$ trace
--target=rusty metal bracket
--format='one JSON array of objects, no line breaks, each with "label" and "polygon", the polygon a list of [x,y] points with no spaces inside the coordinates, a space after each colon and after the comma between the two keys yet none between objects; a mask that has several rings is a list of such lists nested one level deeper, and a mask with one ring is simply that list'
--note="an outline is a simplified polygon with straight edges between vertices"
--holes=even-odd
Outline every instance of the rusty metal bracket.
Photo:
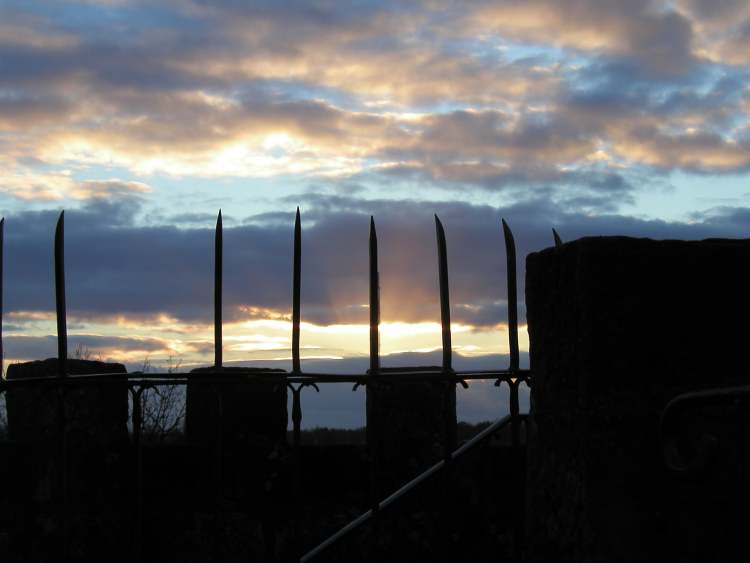
[{"label": "rusty metal bracket", "polygon": [[301,424],[302,418],[301,399],[300,397],[302,389],[306,387],[312,387],[319,393],[319,388],[315,382],[303,382],[296,387],[291,383],[287,383],[287,387],[292,391],[293,399],[292,413],[293,429],[293,438],[295,448],[299,446],[301,435]]}]

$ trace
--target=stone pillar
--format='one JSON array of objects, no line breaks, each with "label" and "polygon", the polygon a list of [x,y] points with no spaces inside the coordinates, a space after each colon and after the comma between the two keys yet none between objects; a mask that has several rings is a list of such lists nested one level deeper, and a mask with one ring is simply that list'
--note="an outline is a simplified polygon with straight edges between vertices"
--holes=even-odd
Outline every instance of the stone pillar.
[{"label": "stone pillar", "polygon": [[[366,402],[368,448],[374,458],[378,500],[391,493],[443,457],[447,432],[448,448],[455,449],[456,433],[456,400],[455,385],[442,382],[376,383],[368,384]],[[433,371],[439,372],[441,368],[432,368]],[[394,369],[382,372],[398,371]]]},{"label": "stone pillar", "polygon": [[747,330],[733,327],[750,319],[750,298],[747,272],[750,261],[750,241],[711,240],[694,242],[602,237],[586,238],[527,256],[526,299],[531,351],[533,414],[528,443],[528,536],[530,561],[591,562],[727,560],[720,557],[730,543],[744,536],[725,513],[733,495],[706,496],[709,476],[677,477],[664,466],[659,418],[666,403],[678,393],[735,382],[746,373]]},{"label": "stone pillar", "polygon": [[[210,455],[216,456],[221,452],[214,477],[225,492],[235,497],[246,495],[251,484],[263,484],[276,456],[273,452],[286,445],[287,419],[287,390],[284,380],[277,382],[245,384],[241,383],[232,383],[212,385],[203,383],[191,383],[187,385],[186,424],[186,434],[189,442],[207,448]],[[229,375],[277,372],[281,374],[284,370],[274,370],[238,367],[234,368],[222,368],[221,373]],[[216,371],[213,367],[195,369],[190,373],[212,373]]]},{"label": "stone pillar", "polygon": [[[112,552],[117,543],[128,539],[123,530],[126,520],[123,509],[127,507],[129,481],[128,472],[128,399],[127,382],[123,376],[122,382],[65,386],[63,401],[57,385],[37,383],[12,388],[6,391],[6,400],[10,440],[27,451],[29,494],[33,497],[26,501],[30,514],[27,544],[34,546],[30,558],[39,561],[54,560],[59,556],[60,542],[53,538],[62,534],[61,524],[64,513],[68,521],[69,544],[83,557],[97,557]],[[10,380],[57,375],[57,358],[8,365],[7,376]],[[67,373],[76,375],[100,373],[126,374],[123,364],[71,359],[67,363]],[[64,412],[66,473],[63,481],[62,454],[61,406]],[[64,482],[67,490],[67,507],[62,507]]]}]

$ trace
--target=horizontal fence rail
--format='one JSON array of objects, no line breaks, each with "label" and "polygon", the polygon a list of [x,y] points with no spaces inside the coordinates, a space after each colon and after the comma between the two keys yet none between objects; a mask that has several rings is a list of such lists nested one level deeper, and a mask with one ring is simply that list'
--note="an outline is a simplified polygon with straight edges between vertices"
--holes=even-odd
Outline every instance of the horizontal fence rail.
[{"label": "horizontal fence rail", "polygon": [[[137,466],[136,473],[136,509],[134,559],[140,562],[143,519],[143,483],[141,445],[143,417],[142,403],[144,391],[159,386],[173,385],[274,384],[288,387],[292,392],[293,446],[298,449],[302,416],[300,395],[305,386],[318,390],[317,384],[338,383],[353,384],[353,391],[362,385],[436,382],[466,388],[468,381],[491,380],[498,386],[506,382],[510,391],[510,416],[500,422],[511,424],[513,443],[518,445],[521,420],[518,391],[521,382],[532,383],[530,370],[520,368],[516,278],[516,252],[513,234],[505,220],[501,221],[506,253],[509,365],[505,369],[462,371],[453,369],[450,317],[449,279],[446,234],[439,217],[435,214],[442,344],[442,365],[389,368],[381,368],[379,344],[380,307],[377,233],[373,216],[369,219],[369,306],[370,310],[369,367],[366,373],[343,374],[303,372],[300,355],[302,229],[300,211],[298,207],[295,216],[293,240],[292,320],[292,372],[258,369],[248,373],[234,373],[224,368],[222,334],[223,229],[221,210],[217,217],[214,238],[214,361],[213,368],[199,372],[147,373],[137,371],[120,374],[103,373],[82,375],[69,373],[64,250],[64,212],[60,213],[54,233],[54,274],[57,335],[57,375],[7,380],[4,371],[0,383],[0,394],[15,387],[42,386],[58,390],[63,461],[60,478],[64,499],[61,517],[67,523],[66,445],[65,390],[71,387],[127,382],[133,404],[131,419]],[[5,218],[0,220],[0,362],[3,358],[2,336],[3,308],[3,255]],[[443,464],[461,451],[446,442]],[[553,240],[559,247],[563,242],[553,228]],[[67,560],[67,539],[63,551]]]}]

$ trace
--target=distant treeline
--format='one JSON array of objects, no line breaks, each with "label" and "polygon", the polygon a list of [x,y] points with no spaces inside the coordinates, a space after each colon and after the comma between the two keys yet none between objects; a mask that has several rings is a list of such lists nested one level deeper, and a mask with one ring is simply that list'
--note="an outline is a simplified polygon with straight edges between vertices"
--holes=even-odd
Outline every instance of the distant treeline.
[{"label": "distant treeline", "polygon": [[[322,427],[317,427],[301,431],[301,444],[322,446],[333,445],[364,445],[366,441],[366,428],[362,427],[354,429],[349,429]],[[145,443],[172,443],[184,441],[184,431],[180,428],[170,428],[169,431],[155,432],[144,432],[144,439]],[[474,424],[463,422],[457,422],[457,439],[459,444],[471,438],[478,433],[489,426],[492,422],[487,421]],[[4,405],[0,405],[0,441],[7,440],[7,416],[5,412]],[[288,433],[289,444],[293,442],[293,434],[291,429]]]},{"label": "distant treeline", "polygon": [[[323,427],[316,427],[301,431],[301,443],[304,445],[315,445],[319,446],[338,445],[364,445],[366,442],[366,428],[362,427],[354,429],[347,429]],[[489,426],[492,422],[486,421],[475,424],[461,421],[457,425],[457,439],[459,444],[469,439]],[[288,439],[291,444],[293,438],[292,431],[288,431]]]}]

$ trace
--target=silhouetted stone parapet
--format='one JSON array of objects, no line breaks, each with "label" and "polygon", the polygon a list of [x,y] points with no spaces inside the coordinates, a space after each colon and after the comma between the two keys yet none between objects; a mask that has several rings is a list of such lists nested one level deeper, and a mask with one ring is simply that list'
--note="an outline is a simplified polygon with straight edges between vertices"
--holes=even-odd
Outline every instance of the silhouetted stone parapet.
[{"label": "silhouetted stone parapet", "polygon": [[[128,384],[124,376],[121,381],[62,385],[42,383],[13,387],[6,391],[9,436],[15,447],[24,452],[23,507],[19,529],[13,536],[19,551],[13,550],[20,560],[59,561],[66,527],[73,561],[119,560],[129,539],[127,524],[130,493],[128,442]],[[7,378],[12,380],[58,375],[57,359],[8,365]],[[67,361],[66,370],[69,375],[98,374],[126,374],[123,364],[71,359]]]},{"label": "silhouetted stone parapet", "polygon": [[[701,485],[686,488],[664,465],[659,423],[661,412],[668,401],[679,393],[734,382],[746,372],[747,331],[731,328],[736,322],[745,323],[750,311],[747,270],[750,263],[750,241],[712,240],[693,242],[603,237],[587,238],[532,254],[527,258],[526,299],[531,351],[533,416],[529,440],[529,542],[531,561],[689,561],[726,548],[727,543],[719,540],[731,526],[729,519],[718,518],[732,498],[707,500]],[[692,501],[685,507],[686,490]]]},{"label": "silhouetted stone parapet", "polygon": [[[41,501],[50,500],[59,496],[61,426],[63,405],[68,466],[68,495],[74,503],[99,502],[102,488],[108,488],[113,484],[107,482],[113,471],[118,471],[128,442],[128,395],[125,377],[121,383],[90,383],[64,386],[64,402],[60,400],[60,386],[40,383],[12,388],[6,392],[9,433],[11,441],[32,446],[34,494],[36,499]],[[9,365],[7,371],[8,380],[13,380],[57,375],[57,358]],[[126,370],[123,364],[71,359],[67,361],[67,373],[71,375],[93,374],[97,373],[124,374]]]},{"label": "silhouetted stone parapet", "polygon": [[[215,386],[203,383],[189,383],[187,391],[186,430],[189,441],[205,444],[214,444],[220,435],[225,448],[258,447],[272,448],[278,443],[286,441],[287,419],[287,390],[284,380],[278,382],[226,383]],[[274,370],[247,368],[222,368],[221,373],[230,375],[253,374],[273,372],[283,373],[283,370]],[[197,374],[215,372],[215,368],[199,368],[190,372]]]},{"label": "silhouetted stone parapet", "polygon": [[[284,379],[277,381],[256,381],[249,383],[223,383],[215,385],[190,381],[187,390],[186,417],[186,436],[191,444],[202,446],[215,464],[211,484],[233,498],[244,497],[252,504],[258,504],[257,494],[264,495],[263,490],[271,487],[269,480],[278,470],[278,450],[286,446],[287,418],[287,389]],[[221,368],[221,374],[249,376],[272,372],[283,373],[283,370],[239,368]],[[213,368],[199,368],[190,372],[196,374],[218,372]]]},{"label": "silhouetted stone parapet", "polygon": [[446,435],[451,449],[455,446],[456,420],[456,404],[455,385],[443,382],[385,383],[376,382],[367,386],[367,437],[369,449],[374,457],[379,491],[378,496],[389,494],[428,467],[443,457]]}]

